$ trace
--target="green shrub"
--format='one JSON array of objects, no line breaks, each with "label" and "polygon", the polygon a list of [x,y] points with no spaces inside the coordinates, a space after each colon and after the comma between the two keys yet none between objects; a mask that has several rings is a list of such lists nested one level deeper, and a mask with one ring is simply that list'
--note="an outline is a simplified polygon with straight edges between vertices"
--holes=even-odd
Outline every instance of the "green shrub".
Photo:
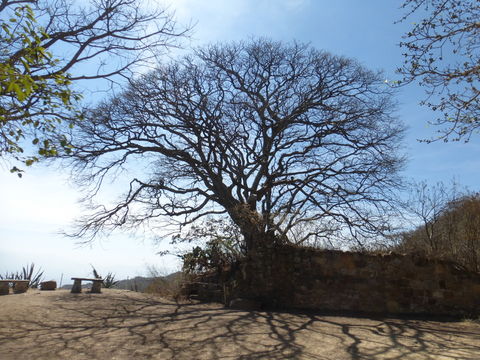
[{"label": "green shrub", "polygon": [[237,249],[235,240],[219,237],[208,240],[204,248],[198,246],[194,248],[188,253],[181,255],[183,262],[183,270],[189,274],[199,273],[204,271],[221,269],[236,262],[241,256],[241,252]]},{"label": "green shrub", "polygon": [[[106,288],[113,288],[119,282],[115,280],[115,274],[109,272],[105,278],[103,278],[103,287]],[[93,265],[91,265],[93,270],[93,276],[98,279],[100,279],[102,278],[96,270]]]},{"label": "green shrub", "polygon": [[107,275],[103,280],[103,286],[106,288],[111,288],[115,287],[116,283],[117,285],[119,281],[115,281],[115,275],[111,272],[107,274]]}]

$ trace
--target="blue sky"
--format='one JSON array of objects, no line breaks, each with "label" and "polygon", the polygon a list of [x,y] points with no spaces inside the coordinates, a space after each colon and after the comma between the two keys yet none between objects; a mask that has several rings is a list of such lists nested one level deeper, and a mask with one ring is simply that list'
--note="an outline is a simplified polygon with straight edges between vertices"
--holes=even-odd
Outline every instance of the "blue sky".
[{"label": "blue sky", "polygon": [[[241,40],[259,36],[285,41],[297,40],[339,55],[355,58],[368,68],[385,71],[385,79],[396,80],[395,69],[402,62],[401,49],[397,46],[412,20],[402,24],[393,24],[402,16],[402,10],[398,8],[400,2],[391,0],[254,0],[172,0],[166,2],[180,23],[196,23],[192,38],[184,43],[186,48],[211,42]],[[10,174],[7,165],[0,165],[0,272],[20,270],[26,263],[34,262],[45,270],[45,278],[59,281],[62,273],[65,284],[73,276],[89,275],[91,262],[100,273],[115,272],[119,278],[146,275],[147,267],[153,265],[166,274],[179,268],[179,263],[172,258],[160,258],[155,253],[168,247],[167,244],[155,244],[146,236],[117,233],[82,248],[73,241],[58,234],[61,229],[68,229],[69,224],[83,212],[77,201],[82,195],[68,182],[68,170],[53,166],[40,165],[28,170],[22,180]],[[409,127],[404,148],[409,159],[404,173],[404,177],[431,182],[455,180],[473,190],[480,190],[477,183],[480,173],[480,143],[476,137],[469,143],[420,143],[416,140],[434,136],[436,128],[428,125],[426,120],[433,119],[433,113],[417,105],[423,95],[423,90],[413,85],[401,89],[396,97],[399,103],[397,114]],[[171,56],[176,56],[186,51],[177,51]]]}]

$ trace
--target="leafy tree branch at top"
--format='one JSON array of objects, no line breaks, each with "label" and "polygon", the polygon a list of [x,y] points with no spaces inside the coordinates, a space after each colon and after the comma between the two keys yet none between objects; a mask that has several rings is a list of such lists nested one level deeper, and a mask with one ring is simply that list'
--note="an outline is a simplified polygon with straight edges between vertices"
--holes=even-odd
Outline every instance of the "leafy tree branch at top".
[{"label": "leafy tree branch at top", "polygon": [[[63,0],[57,1],[17,1],[1,0],[0,8],[0,156],[13,158],[29,166],[43,156],[55,156],[60,150],[70,152],[70,147],[63,135],[66,125],[73,123],[72,119],[81,119],[81,111],[78,102],[82,96],[74,84],[81,80],[104,80],[115,82],[131,78],[141,66],[147,66],[167,48],[176,44],[176,39],[184,35],[186,30],[177,31],[172,15],[163,10],[143,10],[138,0],[93,0],[87,4]],[[26,153],[27,142],[37,148],[37,154]],[[20,171],[15,166],[12,171]]]}]

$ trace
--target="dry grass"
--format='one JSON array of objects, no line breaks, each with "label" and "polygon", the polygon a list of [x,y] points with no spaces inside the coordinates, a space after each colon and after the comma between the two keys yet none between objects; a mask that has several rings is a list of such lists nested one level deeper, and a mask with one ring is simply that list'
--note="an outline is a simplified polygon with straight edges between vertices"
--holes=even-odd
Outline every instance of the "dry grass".
[{"label": "dry grass", "polygon": [[156,277],[147,287],[144,292],[147,294],[152,294],[171,300],[180,301],[187,300],[182,292],[182,285],[183,281],[181,277],[170,280],[164,279],[166,278]]}]

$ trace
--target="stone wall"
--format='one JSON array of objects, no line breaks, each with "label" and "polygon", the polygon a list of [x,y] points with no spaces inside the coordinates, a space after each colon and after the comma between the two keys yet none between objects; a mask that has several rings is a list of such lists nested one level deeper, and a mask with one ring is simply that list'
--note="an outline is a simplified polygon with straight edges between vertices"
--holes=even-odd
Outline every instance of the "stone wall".
[{"label": "stone wall", "polygon": [[392,254],[378,255],[350,252],[332,251],[286,246],[259,252],[242,262],[230,279],[224,297],[228,299],[239,298],[253,299],[266,306],[285,308],[401,314],[435,314],[467,316],[480,314],[480,274],[469,272],[450,262],[437,260],[430,260],[419,256]]}]

